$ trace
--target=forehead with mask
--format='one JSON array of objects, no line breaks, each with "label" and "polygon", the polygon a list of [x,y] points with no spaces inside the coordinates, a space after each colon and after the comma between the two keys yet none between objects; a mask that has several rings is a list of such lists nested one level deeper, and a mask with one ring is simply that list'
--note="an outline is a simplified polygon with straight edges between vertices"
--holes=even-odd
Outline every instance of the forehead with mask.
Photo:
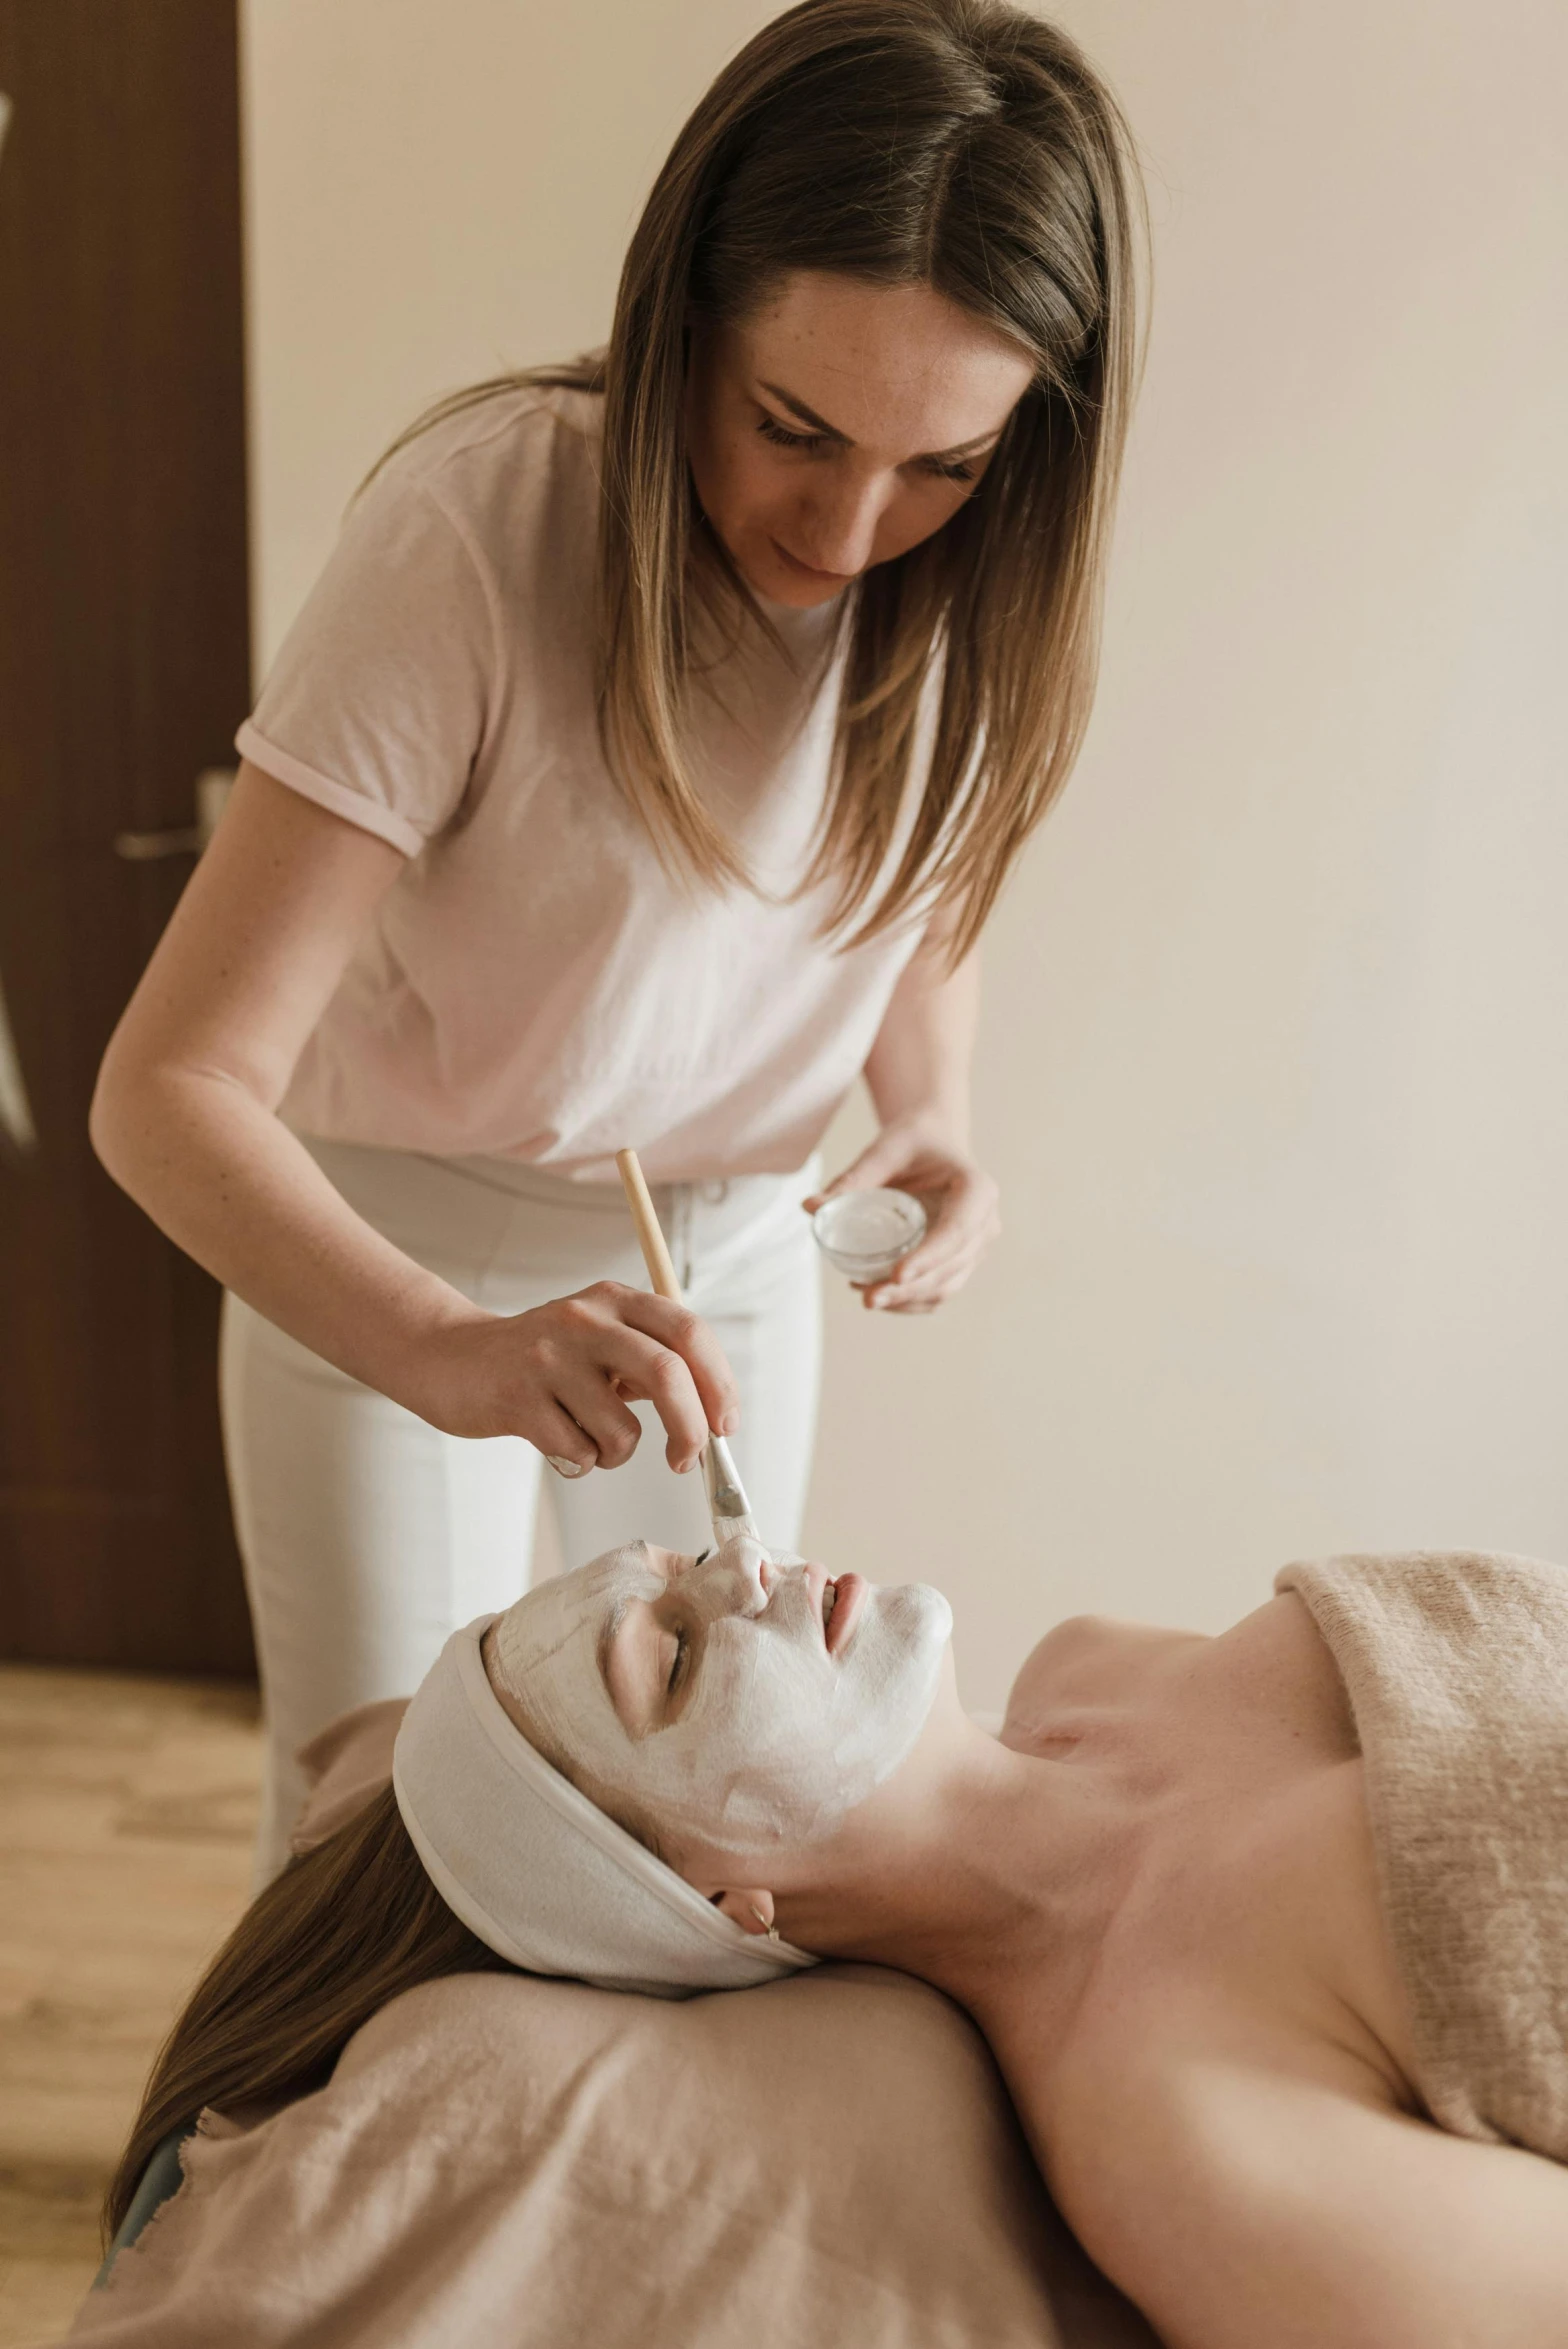
[{"label": "forehead with mask", "polygon": [[510,1696],[544,1754],[596,1801],[633,1828],[739,1852],[806,1842],[824,1835],[893,1772],[915,1744],[935,1698],[952,1616],[943,1596],[926,1585],[873,1586],[852,1575],[831,1582],[822,1568],[783,1558],[742,1537],[696,1560],[630,1544],[530,1592],[496,1621],[490,1640],[491,1670],[500,1694]]}]

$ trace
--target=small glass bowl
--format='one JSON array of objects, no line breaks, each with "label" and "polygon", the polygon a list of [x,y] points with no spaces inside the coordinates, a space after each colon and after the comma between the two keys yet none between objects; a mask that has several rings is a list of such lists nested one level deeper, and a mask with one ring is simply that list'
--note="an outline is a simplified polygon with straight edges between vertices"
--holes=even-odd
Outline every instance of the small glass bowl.
[{"label": "small glass bowl", "polygon": [[827,1261],[852,1281],[869,1284],[886,1277],[921,1241],[928,1225],[925,1210],[916,1198],[894,1187],[845,1192],[825,1201],[812,1217],[812,1232]]}]

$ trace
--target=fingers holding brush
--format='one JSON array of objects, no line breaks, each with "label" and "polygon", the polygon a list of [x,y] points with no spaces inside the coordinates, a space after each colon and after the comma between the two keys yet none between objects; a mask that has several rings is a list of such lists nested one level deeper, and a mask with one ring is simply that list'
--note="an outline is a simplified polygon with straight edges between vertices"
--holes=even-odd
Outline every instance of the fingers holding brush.
[{"label": "fingers holding brush", "polygon": [[668,1464],[682,1473],[697,1464],[711,1429],[738,1421],[735,1379],[711,1329],[682,1306],[616,1282],[602,1282],[514,1317],[475,1313],[444,1330],[431,1348],[429,1396],[422,1398],[423,1416],[449,1433],[467,1436],[518,1435],[535,1445],[563,1475],[622,1465],[634,1452],[643,1432],[629,1402],[651,1401],[665,1430]]},{"label": "fingers holding brush", "polygon": [[[738,1419],[733,1402],[733,1380],[723,1355],[706,1326],[679,1307],[645,1317],[666,1327],[652,1332],[634,1325],[635,1306],[627,1304],[624,1318],[607,1335],[602,1363],[615,1393],[626,1400],[651,1402],[665,1431],[667,1464],[679,1474],[696,1467],[714,1426]],[[637,1307],[660,1307],[664,1301],[633,1291]],[[606,1457],[604,1465],[620,1464]]]},{"label": "fingers holding brush", "polygon": [[[699,1451],[709,1432],[730,1435],[740,1424],[739,1391],[733,1371],[711,1327],[682,1303],[643,1290],[617,1287],[623,1342],[635,1332],[643,1335],[684,1367],[696,1396],[699,1415],[696,1446]],[[660,1414],[673,1437],[676,1432],[660,1406]],[[657,1392],[647,1398],[660,1405]]]}]

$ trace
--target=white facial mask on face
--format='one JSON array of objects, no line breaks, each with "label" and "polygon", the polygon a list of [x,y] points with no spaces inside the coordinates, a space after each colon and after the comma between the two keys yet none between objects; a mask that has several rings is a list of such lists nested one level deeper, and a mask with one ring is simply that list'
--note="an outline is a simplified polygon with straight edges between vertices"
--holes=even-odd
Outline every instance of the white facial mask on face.
[{"label": "white facial mask on face", "polygon": [[817,1961],[783,1939],[745,1932],[548,1764],[509,1718],[486,1670],[481,1643],[495,1619],[485,1615],[452,1635],[406,1708],[393,1752],[393,1783],[400,1815],[428,1876],[449,1908],[495,1953],[532,1972],[576,1978],[603,1987],[673,1997],[773,1983]]},{"label": "white facial mask on face", "polygon": [[622,1725],[603,1677],[599,1652],[606,1628],[628,1603],[663,1600],[671,1588],[639,1542],[532,1591],[498,1619],[493,1636],[494,1668],[538,1730],[592,1794],[626,1803],[656,1830],[739,1852],[820,1838],[896,1769],[912,1748],[931,1709],[952,1618],[945,1598],[926,1585],[870,1587],[842,1654],[828,1653],[818,1604],[800,1566],[779,1564],[766,1591],[760,1571],[768,1555],[754,1542],[740,1538],[678,1574],[678,1615],[693,1648],[686,1665],[687,1701],[676,1719],[636,1738]]}]

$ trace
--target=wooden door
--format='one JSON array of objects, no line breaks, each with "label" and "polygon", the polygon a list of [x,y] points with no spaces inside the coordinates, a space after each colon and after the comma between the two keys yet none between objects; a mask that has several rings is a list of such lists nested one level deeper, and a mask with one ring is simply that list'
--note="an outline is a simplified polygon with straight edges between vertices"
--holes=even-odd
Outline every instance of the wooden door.
[{"label": "wooden door", "polygon": [[189,852],[127,860],[117,836],[188,832],[198,772],[228,763],[249,692],[237,50],[234,0],[0,0],[0,90],[11,103],[0,159],[0,982],[11,1051],[0,1034],[0,1653],[21,1658],[240,1675],[253,1663],[221,1461],[215,1393],[216,1289],[111,1183],[90,1152],[86,1114],[102,1048],[191,869]]}]

